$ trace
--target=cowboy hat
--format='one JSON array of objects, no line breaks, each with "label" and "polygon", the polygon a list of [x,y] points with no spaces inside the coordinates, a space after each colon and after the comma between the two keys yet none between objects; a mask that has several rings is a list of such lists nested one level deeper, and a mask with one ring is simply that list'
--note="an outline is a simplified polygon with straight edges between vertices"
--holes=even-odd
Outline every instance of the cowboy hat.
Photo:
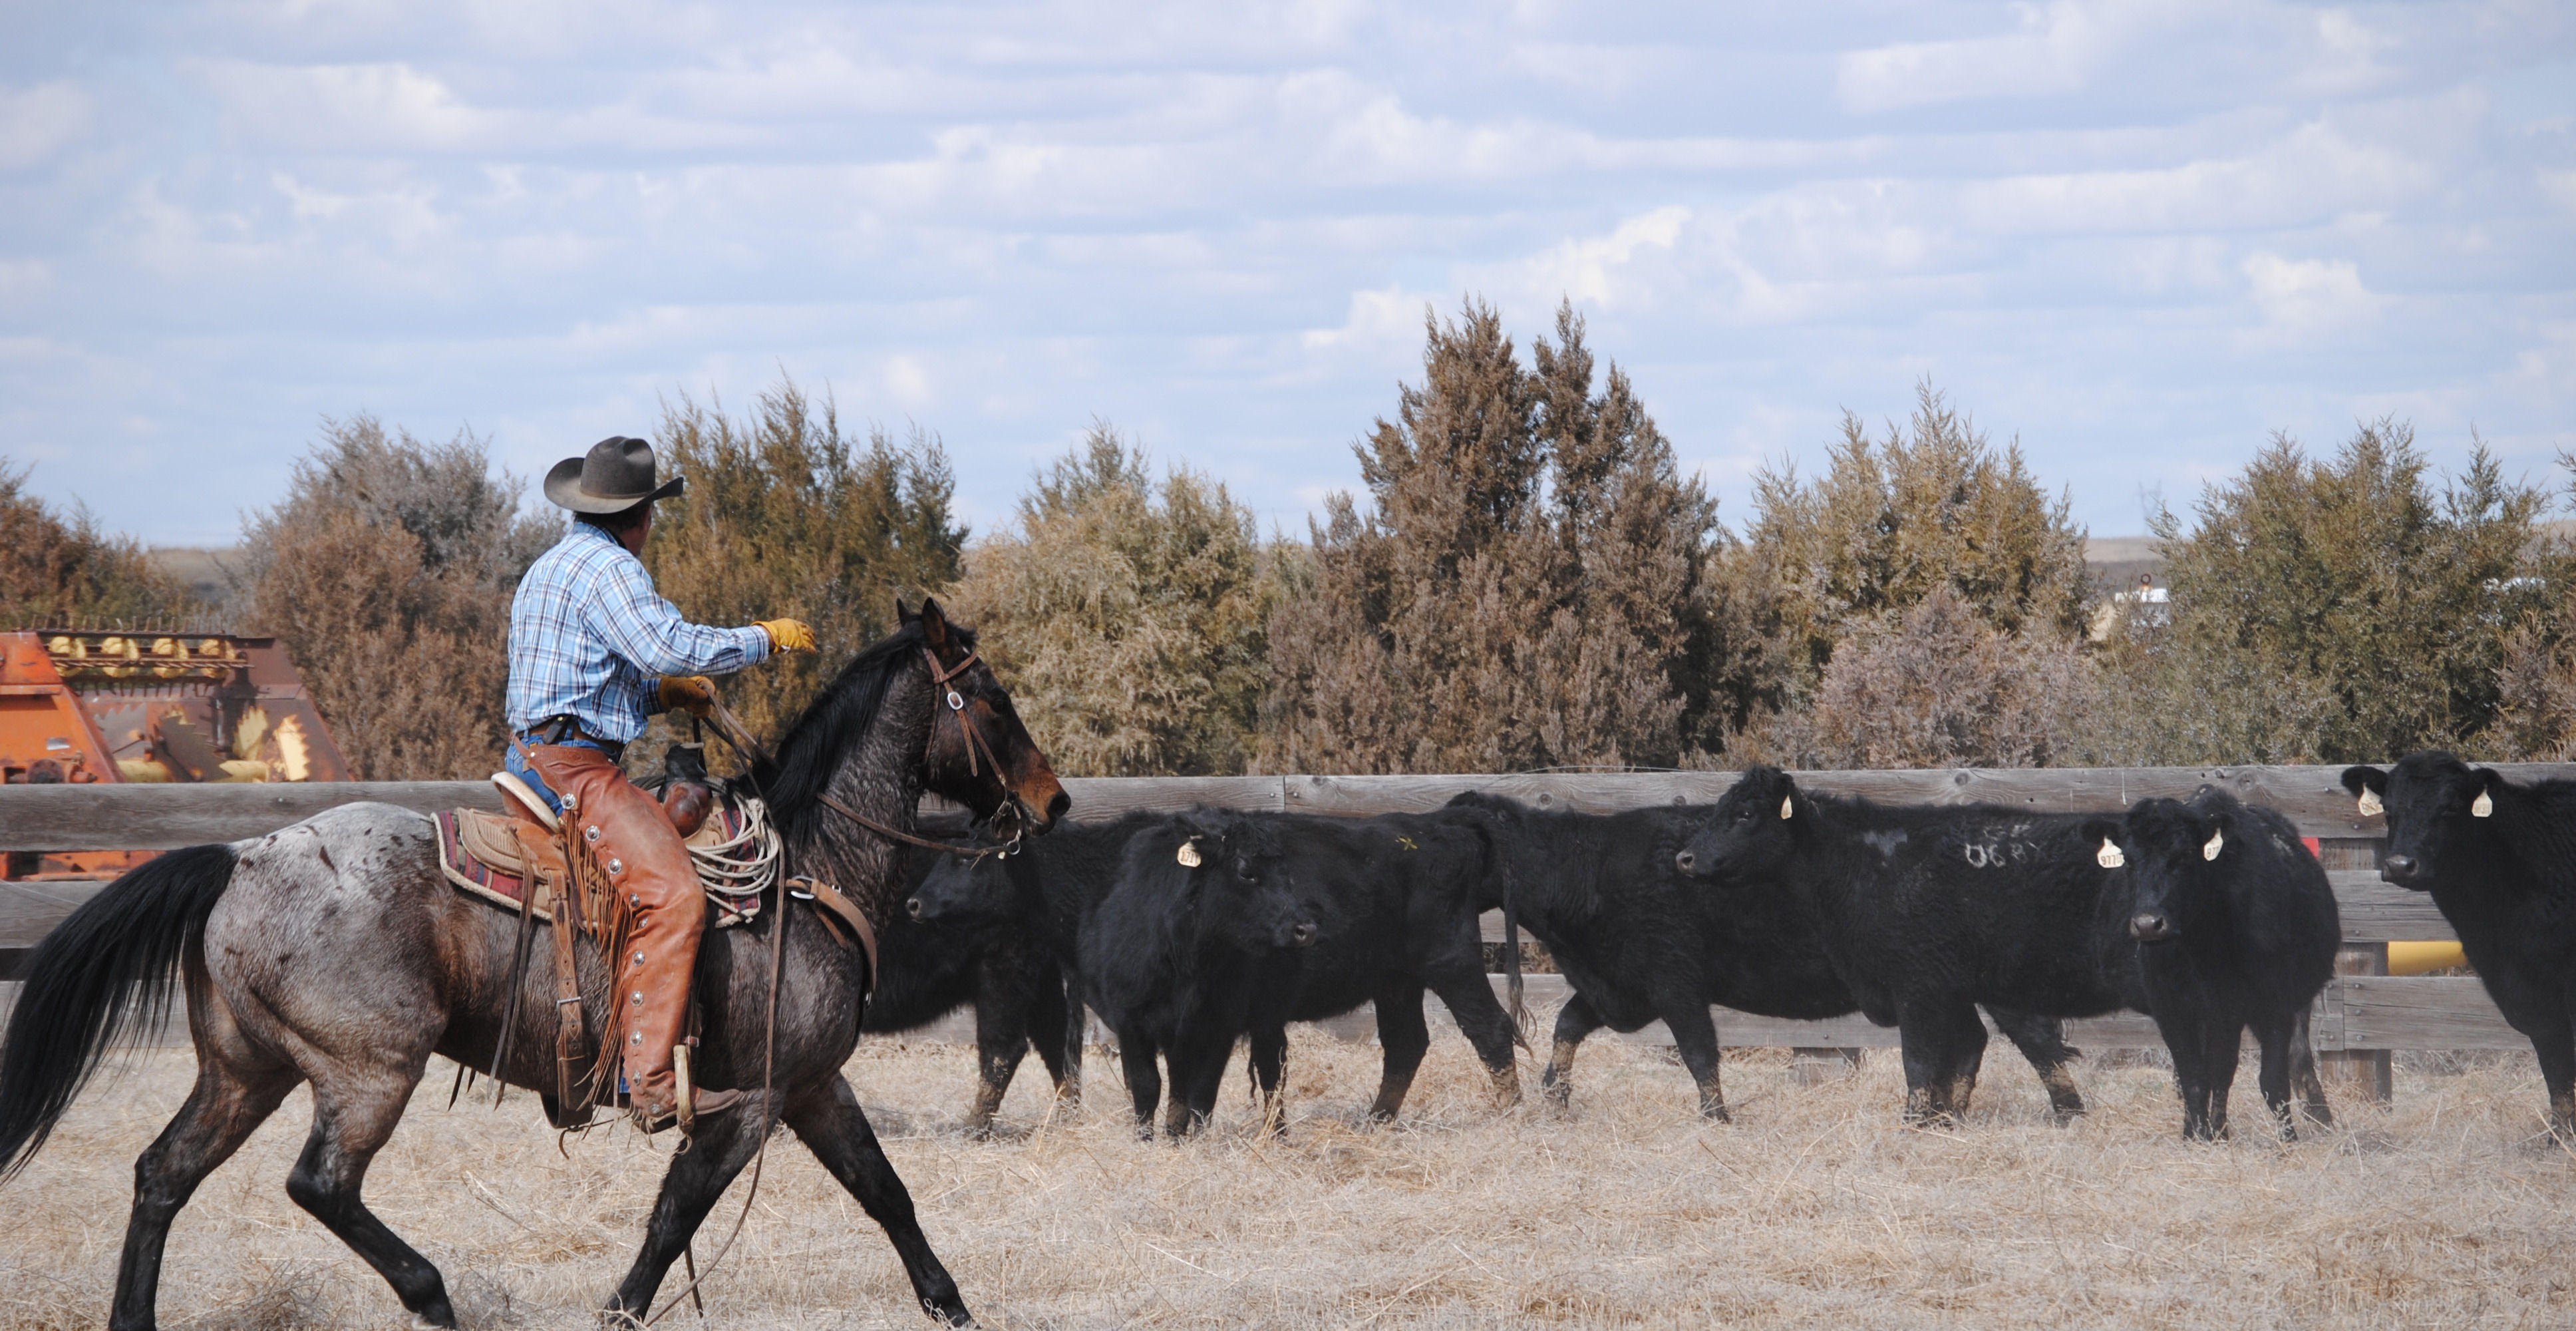
[{"label": "cowboy hat", "polygon": [[684,478],[676,476],[656,487],[654,451],[643,438],[609,437],[592,446],[584,457],[563,459],[548,472],[542,487],[548,501],[576,513],[609,514],[682,494]]}]

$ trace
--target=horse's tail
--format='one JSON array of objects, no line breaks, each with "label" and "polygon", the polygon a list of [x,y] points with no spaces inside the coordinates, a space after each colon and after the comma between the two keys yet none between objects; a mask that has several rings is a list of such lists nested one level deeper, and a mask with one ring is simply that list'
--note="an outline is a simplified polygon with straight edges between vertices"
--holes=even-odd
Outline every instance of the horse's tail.
[{"label": "horse's tail", "polygon": [[200,947],[207,918],[231,880],[237,857],[229,845],[205,845],[170,851],[119,877],[68,916],[32,951],[0,1051],[0,1181],[15,1175],[41,1148],[60,1117],[121,1037],[157,1026],[167,1013],[183,956]]}]

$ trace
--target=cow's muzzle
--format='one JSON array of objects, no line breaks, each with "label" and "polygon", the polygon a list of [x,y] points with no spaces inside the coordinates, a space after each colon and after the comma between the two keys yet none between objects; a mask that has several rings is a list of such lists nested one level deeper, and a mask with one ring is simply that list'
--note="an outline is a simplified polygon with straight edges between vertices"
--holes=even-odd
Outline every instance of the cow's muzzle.
[{"label": "cow's muzzle", "polygon": [[2421,872],[2421,864],[2415,857],[2403,854],[2386,855],[2382,863],[2381,874],[2383,880],[2393,884],[2408,885],[2415,881]]},{"label": "cow's muzzle", "polygon": [[1319,930],[1313,922],[1299,922],[1291,927],[1289,933],[1291,945],[1298,948],[1309,947],[1317,940]]},{"label": "cow's muzzle", "polygon": [[2144,943],[2159,943],[2169,941],[2180,933],[2164,914],[2153,912],[2142,912],[2133,916],[2129,923],[2129,929],[2134,940]]},{"label": "cow's muzzle", "polygon": [[1677,869],[1684,874],[1691,874],[1695,872],[1697,864],[1697,857],[1693,851],[1686,849],[1680,851],[1675,855],[1674,862]]}]

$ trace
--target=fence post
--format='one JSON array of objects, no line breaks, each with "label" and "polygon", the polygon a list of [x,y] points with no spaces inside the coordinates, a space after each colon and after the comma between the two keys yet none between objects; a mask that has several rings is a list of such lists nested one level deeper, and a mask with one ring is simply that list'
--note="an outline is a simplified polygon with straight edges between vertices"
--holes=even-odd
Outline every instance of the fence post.
[{"label": "fence post", "polygon": [[[2340,1049],[2319,1054],[2319,1075],[2331,1098],[2352,1100],[2365,1099],[2376,1104],[2388,1104],[2393,1095],[2393,1071],[2391,1051]],[[2388,972],[2386,943],[2345,944],[2338,952],[2334,968],[2337,975],[2364,976],[2385,976]]]}]

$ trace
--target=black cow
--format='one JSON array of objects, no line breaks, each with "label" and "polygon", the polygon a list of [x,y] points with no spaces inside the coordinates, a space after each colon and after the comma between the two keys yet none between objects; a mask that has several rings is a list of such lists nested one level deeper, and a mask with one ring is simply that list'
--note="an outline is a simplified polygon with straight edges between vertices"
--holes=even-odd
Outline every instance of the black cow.
[{"label": "black cow", "polygon": [[1315,914],[1322,929],[1313,947],[1273,955],[1256,988],[1248,1027],[1251,1073],[1275,1124],[1286,1021],[1324,1020],[1372,1001],[1383,1057],[1381,1088],[1366,1114],[1382,1122],[1397,1114],[1430,1044],[1422,999],[1426,988],[1438,994],[1486,1067],[1501,1106],[1519,1102],[1514,1028],[1486,977],[1479,918],[1494,870],[1487,827],[1437,815],[1393,814],[1358,820],[1309,815],[1239,814],[1234,819],[1266,823],[1283,851],[1274,867]]},{"label": "black cow", "polygon": [[908,901],[908,913],[923,923],[955,918],[1017,918],[1080,978],[1081,993],[1117,1035],[1140,1132],[1148,1136],[1163,1083],[1156,1056],[1169,1065],[1172,1095],[1165,1126],[1177,1138],[1209,1115],[1235,1039],[1247,1029],[1252,999],[1271,953],[1312,943],[1317,926],[1275,867],[1282,853],[1275,838],[1220,811],[1196,810],[1180,814],[1131,814],[1106,824],[1068,826],[1008,857],[937,866]]},{"label": "black cow", "polygon": [[[1713,1003],[1767,1016],[1814,1020],[1847,1014],[1859,1006],[1800,907],[1757,875],[1733,883],[1693,874],[1697,858],[1684,846],[1714,815],[1708,805],[1640,809],[1605,815],[1535,810],[1504,797],[1473,791],[1451,800],[1451,811],[1492,820],[1500,862],[1507,866],[1517,919],[1543,942],[1575,991],[1560,1010],[1542,1086],[1560,1104],[1570,1096],[1570,1068],[1583,1038],[1604,1025],[1625,1033],[1661,1018],[1700,1091],[1701,1113],[1724,1120],[1718,1037],[1709,1009]],[[2074,1055],[2055,1020],[1996,1009],[1996,1020],[2039,1072],[2061,1121],[2084,1111],[2066,1064]]]},{"label": "black cow", "polygon": [[2273,810],[2245,806],[2224,791],[2205,787],[2188,804],[2164,798],[2141,801],[2122,818],[2089,822],[2083,836],[2116,846],[2119,854],[2097,849],[2097,859],[2123,860],[2127,873],[2109,875],[2109,895],[2126,903],[2147,1005],[2172,1056],[2187,1138],[2225,1137],[2227,1097],[2238,1067],[2243,1032],[2251,1026],[2262,1049],[2258,1085],[2286,1135],[2295,1136],[2290,1094],[2302,1091],[2310,1118],[2332,1123],[2305,1030],[2310,1006],[2330,977],[2340,937],[2339,914],[2325,870],[2300,842],[2295,826]]},{"label": "black cow", "polygon": [[2562,1140],[2576,1141],[2576,781],[2550,780],[2516,786],[2491,769],[2471,767],[2445,751],[2410,754],[2389,770],[2357,765],[2343,772],[2344,787],[2361,798],[2365,815],[2384,805],[2388,835],[2381,873],[2386,882],[2429,894],[2457,934],[2467,957],[2502,1016],[2531,1041],[2548,1093],[2550,1129]]},{"label": "black cow", "polygon": [[[1069,1008],[1067,980],[1054,954],[1017,918],[920,921],[899,914],[888,921],[879,938],[879,977],[864,1011],[862,1030],[887,1035],[917,1029],[970,1002],[976,1009],[979,1083],[965,1120],[970,1133],[986,1133],[1025,1054],[1034,1045],[1061,1098],[1078,1101],[1081,1051],[1078,1002]],[[917,885],[946,854],[911,847],[905,866],[907,883]]]}]

